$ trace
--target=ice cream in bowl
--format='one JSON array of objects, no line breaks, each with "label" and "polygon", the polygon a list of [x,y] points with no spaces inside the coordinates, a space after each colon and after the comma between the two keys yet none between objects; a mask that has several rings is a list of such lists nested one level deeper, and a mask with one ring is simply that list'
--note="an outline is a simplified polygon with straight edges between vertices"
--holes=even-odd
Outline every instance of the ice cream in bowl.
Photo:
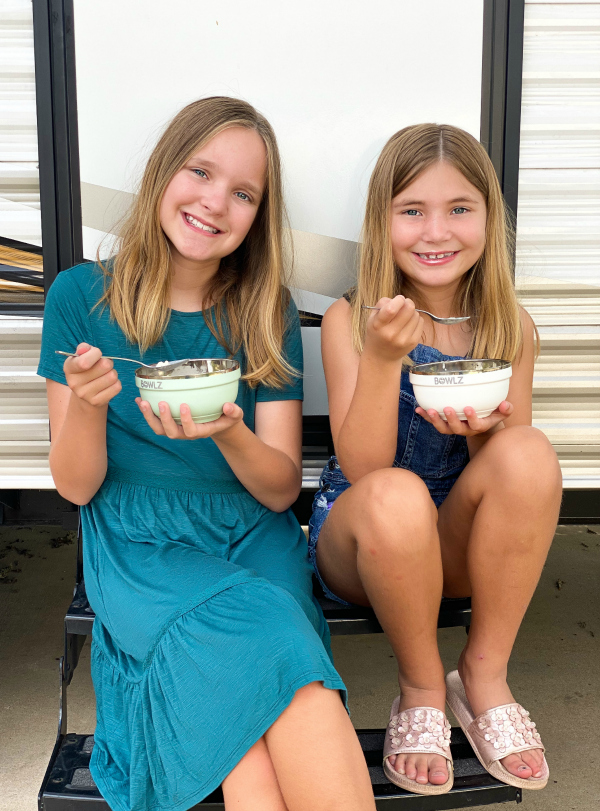
[{"label": "ice cream in bowl", "polygon": [[193,422],[200,423],[212,421],[221,416],[224,404],[228,402],[235,402],[238,392],[239,381],[241,374],[239,362],[231,359],[206,359],[192,359],[174,368],[161,368],[161,362],[152,368],[142,367],[136,369],[135,378],[142,400],[148,401],[155,415],[159,415],[159,402],[166,402],[176,423],[181,423],[180,408],[182,404],[189,405]]},{"label": "ice cream in bowl", "polygon": [[498,359],[464,359],[413,365],[409,371],[409,380],[412,385],[417,403],[425,410],[435,409],[443,419],[446,419],[443,409],[449,407],[455,410],[459,419],[466,420],[463,408],[471,406],[479,417],[489,416],[507,397],[512,369],[511,362]]}]

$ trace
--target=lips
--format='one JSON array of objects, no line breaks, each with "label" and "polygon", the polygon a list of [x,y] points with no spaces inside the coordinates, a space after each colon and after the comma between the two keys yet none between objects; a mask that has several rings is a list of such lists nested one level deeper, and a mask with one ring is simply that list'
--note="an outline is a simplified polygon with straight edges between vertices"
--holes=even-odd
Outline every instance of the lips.
[{"label": "lips", "polygon": [[448,251],[444,252],[424,252],[422,253],[412,252],[417,261],[428,266],[437,266],[451,262],[458,255],[460,251]]},{"label": "lips", "polygon": [[210,224],[186,212],[182,212],[183,219],[187,225],[195,230],[202,232],[209,235],[215,236],[221,233],[221,230]]}]

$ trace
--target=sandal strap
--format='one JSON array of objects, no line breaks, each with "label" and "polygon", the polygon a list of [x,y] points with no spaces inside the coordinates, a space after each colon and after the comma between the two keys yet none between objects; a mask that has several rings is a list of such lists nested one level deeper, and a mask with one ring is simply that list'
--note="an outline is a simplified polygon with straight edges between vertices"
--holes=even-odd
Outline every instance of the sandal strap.
[{"label": "sandal strap", "polygon": [[516,753],[537,748],[544,749],[540,736],[536,728],[536,724],[530,718],[530,713],[517,703],[511,703],[493,708],[477,716],[468,727],[469,736],[476,743],[479,753],[485,762],[486,768],[494,762]]},{"label": "sandal strap", "polygon": [[426,707],[416,707],[401,712],[391,718],[386,733],[383,752],[384,760],[391,755],[416,753],[433,754],[439,754],[452,764],[452,758],[450,747],[451,727],[444,713],[434,708]]}]

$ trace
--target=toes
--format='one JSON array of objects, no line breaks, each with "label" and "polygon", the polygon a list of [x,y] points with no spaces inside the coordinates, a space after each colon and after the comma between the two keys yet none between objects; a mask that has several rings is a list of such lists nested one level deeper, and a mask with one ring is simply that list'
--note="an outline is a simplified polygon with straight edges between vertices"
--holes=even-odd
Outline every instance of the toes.
[{"label": "toes", "polygon": [[448,777],[447,767],[445,759],[440,757],[433,757],[429,765],[429,782],[434,785],[442,785],[447,781]]},{"label": "toes", "polygon": [[504,768],[512,774],[523,779],[527,779],[532,776],[533,773],[531,768],[524,762],[520,755],[514,754],[516,755],[511,755],[505,758],[501,761]]},{"label": "toes", "polygon": [[423,784],[425,784],[429,782],[428,760],[426,756],[417,757],[416,763],[417,771],[416,782]]},{"label": "toes", "polygon": [[523,761],[532,771],[533,777],[538,778],[542,776],[543,770],[543,753],[541,749],[534,749],[536,750],[531,750],[521,753],[521,757]]},{"label": "toes", "polygon": [[406,758],[405,769],[405,773],[408,778],[412,780],[415,780],[417,776],[417,767],[416,760],[414,756],[409,756]]},{"label": "toes", "polygon": [[425,784],[430,783],[436,785],[442,785],[447,781],[448,777],[447,765],[445,759],[439,756],[429,757],[426,755],[398,755],[395,760],[393,767],[398,774],[404,774],[407,778],[420,784]]}]

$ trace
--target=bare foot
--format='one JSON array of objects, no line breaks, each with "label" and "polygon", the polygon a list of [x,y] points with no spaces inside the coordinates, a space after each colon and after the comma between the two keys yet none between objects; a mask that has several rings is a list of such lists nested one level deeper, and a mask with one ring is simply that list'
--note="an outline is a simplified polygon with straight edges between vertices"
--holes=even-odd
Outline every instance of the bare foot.
[{"label": "bare foot", "polygon": [[[420,784],[443,785],[448,779],[448,769],[446,759],[439,755],[428,755],[416,753],[392,756],[388,759],[391,766],[399,773]],[[432,707],[445,712],[445,690],[428,691],[403,688],[399,711],[410,709],[416,707]]]},{"label": "bare foot", "polygon": [[[482,672],[483,668],[477,666],[477,663],[469,662],[463,651],[458,665],[458,669],[467,697],[476,717],[480,714],[494,707],[515,702],[504,675],[492,677]],[[523,779],[527,779],[531,777],[538,778],[542,776],[543,756],[542,749],[537,748],[520,753],[510,755],[500,761],[506,770],[512,774]]]}]

